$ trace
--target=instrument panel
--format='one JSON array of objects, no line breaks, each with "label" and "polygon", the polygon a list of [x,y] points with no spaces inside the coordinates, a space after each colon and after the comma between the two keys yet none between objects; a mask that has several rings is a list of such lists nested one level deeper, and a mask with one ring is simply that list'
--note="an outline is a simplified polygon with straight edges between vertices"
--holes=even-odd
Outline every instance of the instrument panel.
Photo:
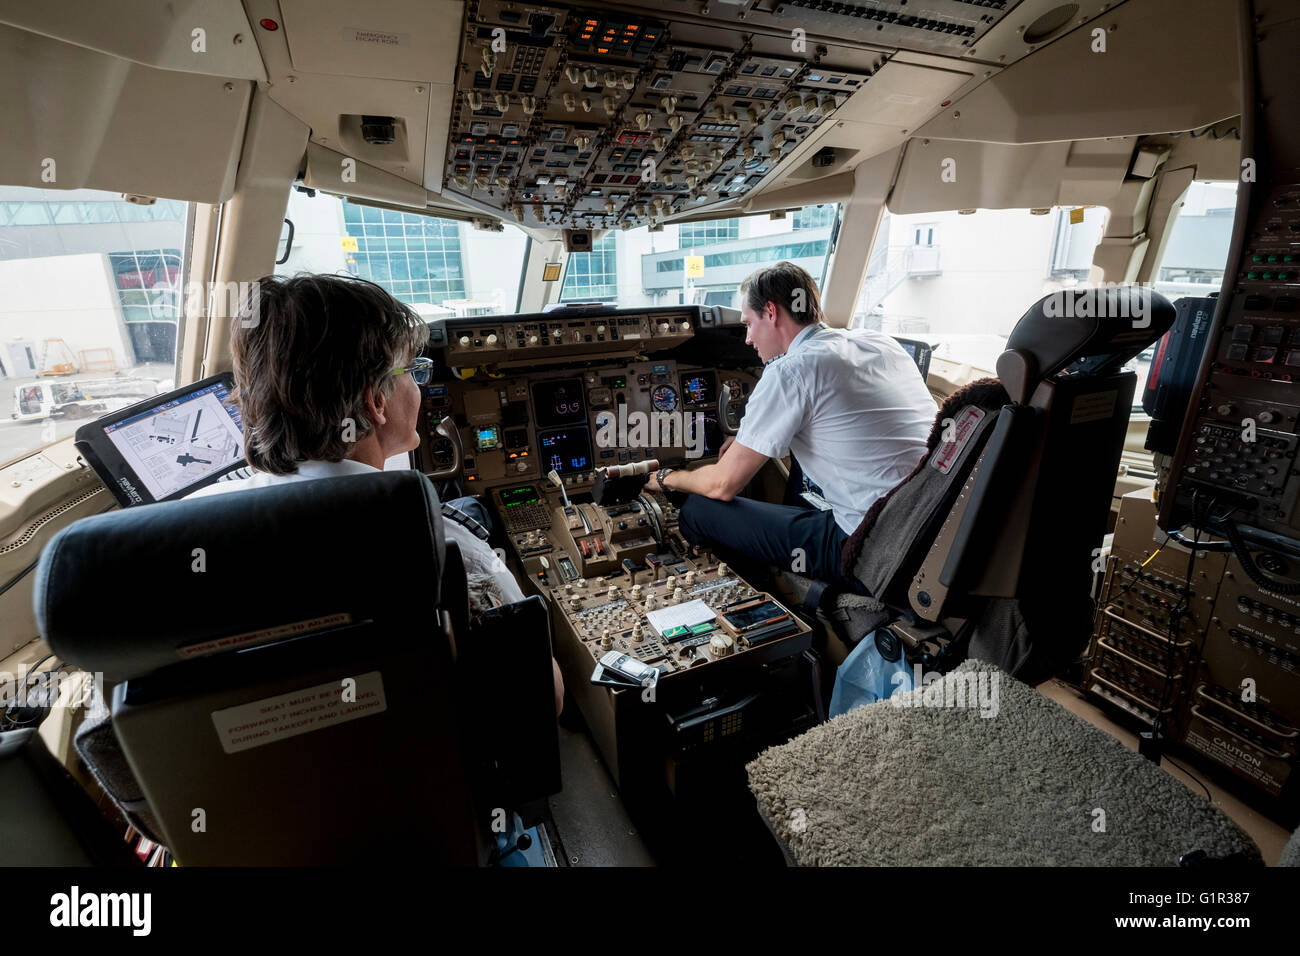
[{"label": "instrument panel", "polygon": [[[447,375],[423,387],[421,466],[426,473],[444,472],[455,463],[457,439],[462,462],[457,477],[469,493],[486,496],[493,489],[544,479],[553,469],[568,487],[585,487],[595,480],[595,469],[647,460],[699,462],[715,458],[725,437],[717,417],[723,384],[741,401],[757,382],[745,371],[709,367],[660,356],[671,347],[694,336],[695,322],[713,318],[711,311],[687,308],[636,312],[610,309],[576,318],[560,313],[516,317],[493,326],[462,323],[442,329],[436,340],[446,343],[440,351]],[[456,435],[439,435],[435,427],[446,418],[455,424]]]},{"label": "instrument panel", "polygon": [[[552,4],[523,4],[507,0],[482,0],[467,5],[444,178],[449,194],[523,224],[626,228],[664,219],[700,202],[735,199],[750,193],[804,142],[816,136],[887,60],[886,51],[792,41],[791,27],[805,24],[810,10],[789,11],[776,35],[745,28],[725,3],[712,23],[703,23],[694,9],[687,20],[661,8],[662,17]],[[975,35],[973,26],[956,22],[908,31],[927,38]],[[835,31],[862,24],[850,17],[826,26]],[[925,20],[903,14],[888,24]],[[885,21],[867,27],[872,35],[886,29]],[[981,6],[975,16],[991,21],[990,11]]]}]

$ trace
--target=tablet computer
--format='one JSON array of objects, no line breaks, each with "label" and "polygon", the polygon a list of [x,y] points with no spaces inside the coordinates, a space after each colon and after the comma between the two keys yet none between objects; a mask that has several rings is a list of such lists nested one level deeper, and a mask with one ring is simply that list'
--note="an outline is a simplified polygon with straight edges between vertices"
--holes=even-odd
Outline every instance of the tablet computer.
[{"label": "tablet computer", "polygon": [[234,377],[228,372],[143,400],[76,429],[74,445],[123,507],[180,498],[245,465],[242,426],[239,412],[229,400]]}]

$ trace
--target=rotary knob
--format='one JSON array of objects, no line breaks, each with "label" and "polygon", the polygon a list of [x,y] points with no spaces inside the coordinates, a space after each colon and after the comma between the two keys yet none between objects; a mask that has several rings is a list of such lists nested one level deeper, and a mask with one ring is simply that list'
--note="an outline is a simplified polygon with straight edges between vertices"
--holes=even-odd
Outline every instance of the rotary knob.
[{"label": "rotary knob", "polygon": [[528,343],[531,345],[534,345],[538,343],[539,339],[538,335],[534,334],[531,334],[528,339]]},{"label": "rotary knob", "polygon": [[596,330],[597,334],[604,334],[606,330],[606,326],[602,324],[603,325],[598,325]]},{"label": "rotary knob", "polygon": [[677,583],[677,579],[675,575],[669,575],[666,581],[666,587],[671,590],[675,587]]},{"label": "rotary knob", "polygon": [[608,589],[607,594],[612,598],[618,595],[620,590],[618,584],[611,584]]},{"label": "rotary knob", "polygon": [[688,571],[684,577],[684,582],[687,587],[691,586],[695,583],[696,573],[693,571]]},{"label": "rotary knob", "polygon": [[680,586],[674,589],[672,596],[672,600],[676,603],[680,603],[684,597],[684,591]]},{"label": "rotary knob", "polygon": [[576,588],[581,589],[585,589],[587,586],[587,582],[585,578],[579,578],[574,582]]},{"label": "rotary knob", "polygon": [[489,334],[486,339],[487,345],[494,345],[498,340],[498,336],[495,334]]},{"label": "rotary knob", "polygon": [[580,597],[575,596],[570,599],[570,606],[573,610],[577,610],[581,608],[582,601]]},{"label": "rotary knob", "polygon": [[681,331],[685,332],[690,331],[691,326],[689,321],[684,321],[680,323]]},{"label": "rotary knob", "polygon": [[728,569],[726,563],[720,561],[717,567],[717,573],[719,578],[725,577],[727,573]]},{"label": "rotary knob", "polygon": [[647,611],[653,610],[659,605],[656,597],[653,593],[646,598],[644,606]]},{"label": "rotary knob", "polygon": [[466,347],[470,345],[471,340],[469,336],[462,335],[459,339],[459,343],[462,347]]},{"label": "rotary knob", "polygon": [[644,636],[644,632],[642,626],[639,624],[635,624],[632,629],[631,636],[633,643],[642,643]]},{"label": "rotary knob", "polygon": [[661,334],[665,334],[669,332],[670,328],[669,324],[665,322],[663,323],[659,323],[658,330]]},{"label": "rotary knob", "polygon": [[610,629],[606,628],[601,631],[600,647],[607,649],[612,647],[612,639]]},{"label": "rotary knob", "polygon": [[643,589],[642,585],[636,584],[631,587],[631,595],[634,600],[639,600],[641,596]]},{"label": "rotary knob", "polygon": [[730,637],[721,633],[715,633],[710,640],[710,650],[713,657],[716,658],[730,655],[734,649],[734,643]]}]

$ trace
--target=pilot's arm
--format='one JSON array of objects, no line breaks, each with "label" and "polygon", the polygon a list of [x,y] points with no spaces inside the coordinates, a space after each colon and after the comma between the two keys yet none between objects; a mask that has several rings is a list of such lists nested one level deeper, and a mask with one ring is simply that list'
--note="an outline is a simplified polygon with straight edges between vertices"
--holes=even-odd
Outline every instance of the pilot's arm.
[{"label": "pilot's arm", "polygon": [[730,441],[724,448],[722,455],[717,463],[690,470],[681,469],[673,471],[665,477],[667,488],[661,489],[656,476],[652,475],[646,485],[647,489],[699,494],[707,497],[729,502],[749,483],[769,457],[744,445],[739,441]]},{"label": "pilot's arm", "polygon": [[[748,400],[747,410],[735,440],[726,444],[717,463],[689,470],[674,470],[666,476],[667,491],[697,494],[722,501],[730,501],[745,487],[769,458],[781,458],[787,453],[791,438],[807,426],[810,401],[803,384],[787,364],[772,363],[766,370]],[[661,490],[655,475],[646,485],[651,490]]]}]

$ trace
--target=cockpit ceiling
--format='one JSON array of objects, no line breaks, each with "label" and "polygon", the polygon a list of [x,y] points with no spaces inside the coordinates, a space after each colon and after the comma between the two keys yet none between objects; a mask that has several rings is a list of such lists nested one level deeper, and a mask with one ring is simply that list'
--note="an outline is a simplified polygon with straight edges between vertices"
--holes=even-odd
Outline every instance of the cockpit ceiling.
[{"label": "cockpit ceiling", "polygon": [[[668,3],[647,16],[624,7],[519,4],[508,0],[481,0],[466,7],[443,184],[443,194],[525,226],[627,228],[693,212],[704,205],[741,201],[767,180],[775,168],[838,119],[850,101],[870,96],[870,81],[898,47],[957,55],[991,28],[1014,3],[1010,0],[936,0],[923,15],[911,13],[905,2],[835,3],[807,0],[691,5]],[[871,41],[871,47],[824,43],[821,34]]]}]

